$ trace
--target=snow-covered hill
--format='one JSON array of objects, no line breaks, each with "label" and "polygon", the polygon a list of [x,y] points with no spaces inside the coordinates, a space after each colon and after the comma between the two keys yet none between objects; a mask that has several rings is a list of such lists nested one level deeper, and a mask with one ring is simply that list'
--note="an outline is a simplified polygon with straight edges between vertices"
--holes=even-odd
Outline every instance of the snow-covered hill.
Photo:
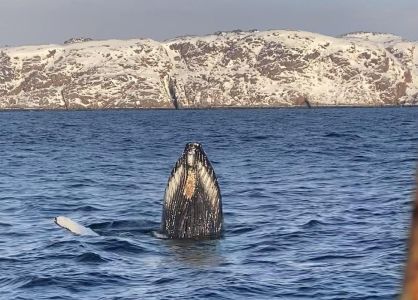
[{"label": "snow-covered hill", "polygon": [[317,105],[350,105],[371,106],[409,104],[418,104],[418,43],[406,41],[394,35],[373,33],[353,33],[337,38],[307,32],[274,30],[273,31],[223,32],[201,37],[183,37],[163,42],[159,42],[147,39],[92,41],[88,39],[74,39],[63,45],[32,46],[0,49],[0,108],[135,108],[212,107],[255,107]]}]

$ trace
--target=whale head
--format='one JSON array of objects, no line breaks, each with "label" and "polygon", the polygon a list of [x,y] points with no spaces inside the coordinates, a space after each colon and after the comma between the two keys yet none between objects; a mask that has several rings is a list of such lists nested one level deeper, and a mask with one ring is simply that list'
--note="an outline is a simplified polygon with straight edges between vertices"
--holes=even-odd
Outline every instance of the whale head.
[{"label": "whale head", "polygon": [[188,167],[195,167],[196,164],[199,159],[202,159],[202,157],[206,157],[206,155],[200,143],[187,143],[184,150],[183,154],[186,158],[185,163],[186,163]]},{"label": "whale head", "polygon": [[223,220],[221,194],[216,175],[208,158],[200,143],[187,143],[182,154],[173,168],[165,190],[161,228],[162,232],[170,238],[177,239],[190,239],[213,238],[220,237],[223,225]]}]

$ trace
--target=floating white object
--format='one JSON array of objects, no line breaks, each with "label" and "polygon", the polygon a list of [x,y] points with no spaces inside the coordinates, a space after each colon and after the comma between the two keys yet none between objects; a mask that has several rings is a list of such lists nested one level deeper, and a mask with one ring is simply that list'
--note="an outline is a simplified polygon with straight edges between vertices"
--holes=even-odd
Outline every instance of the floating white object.
[{"label": "floating white object", "polygon": [[81,225],[74,221],[66,217],[62,216],[57,216],[54,220],[57,225],[70,231],[75,234],[79,235],[92,236],[98,236],[98,234],[89,228],[86,227]]}]

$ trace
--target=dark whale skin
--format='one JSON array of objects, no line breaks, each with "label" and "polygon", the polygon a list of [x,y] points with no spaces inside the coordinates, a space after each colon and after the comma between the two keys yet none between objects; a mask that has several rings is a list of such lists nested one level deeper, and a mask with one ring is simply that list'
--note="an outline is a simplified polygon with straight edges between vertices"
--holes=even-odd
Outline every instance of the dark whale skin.
[{"label": "dark whale skin", "polygon": [[163,207],[161,226],[161,232],[171,239],[215,239],[221,237],[223,229],[223,222],[222,203],[220,190],[214,170],[201,145],[197,143],[188,143],[185,148],[181,156],[176,163],[169,178],[165,192]]}]

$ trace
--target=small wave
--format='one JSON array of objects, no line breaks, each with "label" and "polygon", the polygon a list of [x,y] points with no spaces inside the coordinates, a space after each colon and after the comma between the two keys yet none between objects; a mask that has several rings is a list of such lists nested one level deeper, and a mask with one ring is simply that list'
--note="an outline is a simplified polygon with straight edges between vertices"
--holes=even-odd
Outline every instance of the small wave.
[{"label": "small wave", "polygon": [[100,211],[101,209],[91,205],[86,205],[78,207],[74,210],[79,211],[84,211],[88,212],[95,211]]},{"label": "small wave", "polygon": [[242,227],[240,228],[236,228],[231,230],[230,233],[235,235],[235,234],[239,235],[237,234],[242,234],[253,231],[255,229],[251,227]]},{"label": "small wave", "polygon": [[313,220],[310,220],[306,223],[301,226],[303,228],[307,229],[319,227],[325,225],[329,225],[326,223],[315,219],[311,219]]},{"label": "small wave", "polygon": [[12,227],[12,225],[7,223],[0,222],[0,227]]},{"label": "small wave", "polygon": [[9,290],[14,286],[19,286],[21,285],[20,281],[22,281],[18,278],[8,277],[1,277],[0,280],[0,288],[6,288]]},{"label": "small wave", "polygon": [[416,162],[416,157],[408,157],[410,158],[405,158],[400,161],[401,163]]},{"label": "small wave", "polygon": [[110,221],[91,224],[89,227],[93,230],[96,231],[102,235],[118,235],[122,234],[129,233],[129,235],[135,235],[135,233],[146,234],[152,234],[152,231],[159,227],[159,223],[152,221],[143,221],[122,220],[118,221]]},{"label": "small wave", "polygon": [[107,262],[107,260],[103,258],[98,254],[93,252],[87,252],[77,256],[75,260],[79,262],[90,263],[96,263]]},{"label": "small wave", "polygon": [[273,284],[262,283],[262,284],[250,281],[246,282],[242,281],[238,283],[233,281],[228,287],[228,293],[234,294],[240,296],[240,298],[247,299],[251,298],[260,299],[267,299],[262,296],[268,296],[268,300],[272,298],[272,291],[278,288]]},{"label": "small wave", "polygon": [[10,263],[14,263],[19,262],[19,260],[15,258],[1,257],[0,258],[0,262]]},{"label": "small wave", "polygon": [[257,252],[262,253],[266,253],[273,252],[277,251],[278,248],[276,246],[270,245],[261,245],[257,250]]},{"label": "small wave", "polygon": [[123,138],[122,137],[121,143],[135,143],[136,141],[134,139],[127,137]]},{"label": "small wave", "polygon": [[75,183],[66,185],[65,187],[69,189],[76,188],[90,187],[91,186],[90,184],[86,182],[87,183]]},{"label": "small wave", "polygon": [[74,124],[61,124],[61,128],[72,127],[77,127],[80,125]]},{"label": "small wave", "polygon": [[73,240],[68,240],[52,242],[52,243],[44,247],[47,248],[54,248],[59,247],[72,246],[76,245],[79,246],[83,247],[82,246],[78,240],[72,239]]},{"label": "small wave", "polygon": [[32,277],[28,277],[20,287],[21,288],[29,288],[45,286],[53,285],[57,282],[56,281],[54,278],[50,277],[30,276]]},{"label": "small wave", "polygon": [[91,227],[95,229],[112,228],[124,228],[135,227],[139,227],[145,223],[134,220],[136,221],[130,220],[117,220],[113,221],[108,221],[97,223],[92,224]]},{"label": "small wave", "polygon": [[250,137],[251,138],[254,140],[263,140],[270,139],[274,136],[270,135],[259,135]]},{"label": "small wave", "polygon": [[101,229],[106,229],[112,227],[112,226],[114,222],[115,221],[106,221],[108,222],[104,222],[94,223],[89,226],[92,230]]},{"label": "small wave", "polygon": [[19,287],[23,289],[30,289],[42,287],[42,288],[50,286],[59,286],[67,288],[73,291],[73,292],[77,292],[79,287],[91,287],[97,285],[97,281],[91,280],[91,278],[99,278],[103,282],[118,283],[118,276],[112,275],[113,276],[108,276],[103,273],[86,273],[82,276],[78,275],[80,274],[74,275],[61,277],[49,276],[26,276],[20,279],[21,284]]},{"label": "small wave", "polygon": [[361,255],[334,255],[328,254],[330,255],[322,255],[314,257],[309,259],[309,261],[322,261],[339,260],[343,260],[360,259],[365,257]]},{"label": "small wave", "polygon": [[152,283],[157,285],[169,283],[176,281],[176,278],[160,278],[156,280]]},{"label": "small wave", "polygon": [[139,253],[143,253],[147,250],[145,248],[130,241],[117,239],[111,239],[104,242],[100,242],[102,243],[102,250],[107,251],[121,253],[133,253],[137,254]]},{"label": "small wave", "polygon": [[97,181],[96,181],[92,179],[86,178],[81,179],[83,180],[76,180],[73,182],[68,182],[65,186],[65,188],[74,188],[89,187],[92,185],[97,184]]},{"label": "small wave", "polygon": [[247,136],[242,138],[241,140],[244,142],[248,142],[259,141],[268,140],[274,138],[274,136],[270,135],[256,135],[254,136]]},{"label": "small wave", "polygon": [[226,298],[225,295],[225,291],[222,290],[218,291],[213,290],[209,290],[206,288],[205,288],[200,291],[198,289],[197,293],[198,299],[233,299],[231,298]]},{"label": "small wave", "polygon": [[370,157],[369,157],[362,155],[355,155],[352,160],[354,162],[367,162],[371,160]]},{"label": "small wave", "polygon": [[329,132],[324,135],[324,137],[329,138],[344,138],[352,140],[355,139],[361,139],[361,136],[357,135],[358,134],[345,133]]}]

